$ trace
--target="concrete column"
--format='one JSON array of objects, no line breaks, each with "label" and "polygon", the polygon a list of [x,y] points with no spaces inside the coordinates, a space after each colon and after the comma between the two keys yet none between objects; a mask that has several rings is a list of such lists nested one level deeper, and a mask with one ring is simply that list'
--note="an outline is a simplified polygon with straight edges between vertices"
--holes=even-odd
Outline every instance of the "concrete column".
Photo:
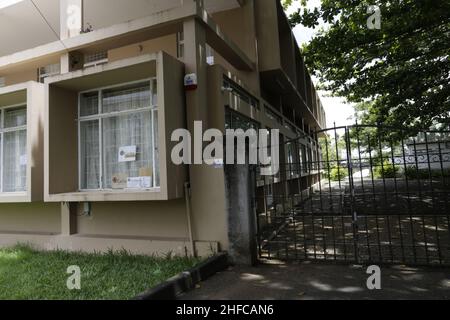
[{"label": "concrete column", "polygon": [[256,224],[256,219],[254,198],[256,189],[254,171],[247,165],[229,165],[225,167],[226,185],[226,196],[228,204],[228,223],[229,227],[228,234],[230,243],[229,246],[229,253],[233,263],[244,265],[254,265],[257,261]]},{"label": "concrete column", "polygon": [[61,203],[61,235],[65,236],[69,236],[77,233],[77,204],[75,203],[74,203],[65,202]]},{"label": "concrete column", "polygon": [[[196,158],[196,164],[190,166],[191,201],[192,215],[192,228],[195,241],[216,241],[221,243],[221,249],[227,250],[228,246],[227,225],[227,216],[224,197],[225,193],[224,172],[206,165],[200,164],[202,159]],[[184,22],[185,51],[184,56],[185,70],[186,74],[196,73],[198,84],[197,90],[186,92],[187,126],[193,138],[201,141],[200,133],[196,131],[197,137],[194,137],[194,121],[202,121],[203,131],[209,128],[211,124],[208,119],[215,110],[223,110],[224,105],[208,105],[208,80],[206,58],[206,36],[204,26],[194,18]],[[193,154],[202,155],[203,145],[197,142],[193,144]]]},{"label": "concrete column", "polygon": [[65,74],[70,72],[70,54],[68,53],[64,53],[60,58],[60,62],[61,74]]},{"label": "concrete column", "polygon": [[198,82],[198,86],[197,90],[188,92],[186,94],[186,100],[188,112],[188,128],[193,129],[193,121],[203,121],[205,127],[207,119],[207,75],[206,52],[206,37],[204,27],[199,24],[195,18],[184,22],[184,30],[185,46],[184,61],[186,69],[186,74],[195,73],[197,76]]},{"label": "concrete column", "polygon": [[83,0],[60,0],[60,36],[61,40],[67,39],[76,36],[80,34],[83,27]]}]

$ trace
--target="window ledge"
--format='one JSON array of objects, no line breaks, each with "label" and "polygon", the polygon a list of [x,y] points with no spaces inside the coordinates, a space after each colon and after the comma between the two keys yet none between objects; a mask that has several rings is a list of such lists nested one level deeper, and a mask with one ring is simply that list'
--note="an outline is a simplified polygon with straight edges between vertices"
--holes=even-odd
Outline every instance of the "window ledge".
[{"label": "window ledge", "polygon": [[116,190],[94,191],[83,191],[70,193],[56,194],[52,194],[46,195],[45,202],[92,202],[115,201],[158,201],[167,200],[167,196],[161,191],[161,188],[153,188],[155,189],[143,190]]},{"label": "window ledge", "polygon": [[13,193],[0,193],[0,203],[26,203],[31,202],[31,200],[29,194],[26,192],[17,192]]}]

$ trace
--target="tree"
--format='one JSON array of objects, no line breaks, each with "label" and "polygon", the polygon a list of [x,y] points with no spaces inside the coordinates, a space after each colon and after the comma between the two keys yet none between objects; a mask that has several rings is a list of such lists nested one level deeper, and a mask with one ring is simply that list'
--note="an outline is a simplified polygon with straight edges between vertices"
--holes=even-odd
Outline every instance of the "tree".
[{"label": "tree", "polygon": [[[385,124],[393,126],[411,128],[415,131],[428,128],[437,122],[449,128],[450,123],[450,0],[321,0],[321,7],[313,10],[303,7],[290,16],[291,25],[302,24],[307,27],[316,28],[322,23],[328,27],[321,29],[310,43],[303,48],[306,62],[313,74],[319,78],[322,89],[331,91],[334,95],[344,97],[350,102],[358,103],[365,108],[365,112],[360,112],[361,120],[366,124]],[[368,21],[373,13],[371,5],[379,6],[381,14],[381,29],[372,29],[368,27]],[[297,1],[305,5],[307,0],[285,0],[283,4],[287,7]]]}]

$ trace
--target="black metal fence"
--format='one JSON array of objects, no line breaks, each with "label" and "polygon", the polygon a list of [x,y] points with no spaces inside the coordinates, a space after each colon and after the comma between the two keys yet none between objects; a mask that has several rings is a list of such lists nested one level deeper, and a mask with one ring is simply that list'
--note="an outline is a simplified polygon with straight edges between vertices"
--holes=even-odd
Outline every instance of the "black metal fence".
[{"label": "black metal fence", "polygon": [[428,265],[450,265],[450,131],[427,131],[411,137],[401,130],[391,128],[354,125],[349,127],[338,127],[319,131],[307,146],[303,137],[286,143],[281,152],[281,170],[276,176],[266,177],[257,175],[256,205],[257,211],[259,253],[261,258],[288,260],[310,260],[361,263]]}]

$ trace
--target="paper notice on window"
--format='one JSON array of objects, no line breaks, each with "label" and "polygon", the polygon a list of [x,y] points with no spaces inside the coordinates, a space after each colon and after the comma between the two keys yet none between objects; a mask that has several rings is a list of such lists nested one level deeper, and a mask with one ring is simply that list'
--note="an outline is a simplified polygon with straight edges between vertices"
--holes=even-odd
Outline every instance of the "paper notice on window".
[{"label": "paper notice on window", "polygon": [[153,187],[153,182],[152,177],[133,177],[127,179],[127,188],[130,189],[149,189]]},{"label": "paper notice on window", "polygon": [[128,175],[121,173],[117,173],[112,176],[112,189],[123,189],[127,188],[127,183]]},{"label": "paper notice on window", "polygon": [[130,189],[141,189],[141,178],[139,177],[134,177],[132,178],[128,178],[127,181],[127,188]]},{"label": "paper notice on window", "polygon": [[26,166],[28,162],[27,159],[27,155],[24,155],[20,156],[20,165],[22,166]]},{"label": "paper notice on window", "polygon": [[141,177],[141,184],[142,188],[147,189],[152,188],[153,186],[153,184],[152,177],[148,176],[149,177]]},{"label": "paper notice on window", "polygon": [[137,147],[135,146],[126,146],[124,147],[120,147],[119,150],[118,159],[119,163],[127,162],[131,162],[136,161],[137,149]]}]

